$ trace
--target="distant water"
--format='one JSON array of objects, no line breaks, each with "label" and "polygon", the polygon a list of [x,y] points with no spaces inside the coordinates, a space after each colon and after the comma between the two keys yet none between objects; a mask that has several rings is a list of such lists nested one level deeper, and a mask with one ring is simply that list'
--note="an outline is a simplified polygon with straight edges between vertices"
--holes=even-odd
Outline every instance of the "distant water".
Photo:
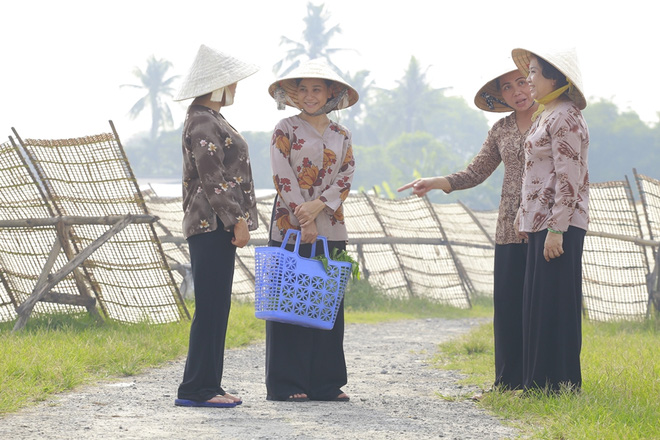
[{"label": "distant water", "polygon": [[[180,180],[168,179],[138,179],[138,184],[141,190],[144,191],[150,189],[154,191],[158,197],[167,198],[173,197],[174,198],[182,196],[182,189]],[[258,198],[274,194],[274,189],[256,189],[255,192]]]}]

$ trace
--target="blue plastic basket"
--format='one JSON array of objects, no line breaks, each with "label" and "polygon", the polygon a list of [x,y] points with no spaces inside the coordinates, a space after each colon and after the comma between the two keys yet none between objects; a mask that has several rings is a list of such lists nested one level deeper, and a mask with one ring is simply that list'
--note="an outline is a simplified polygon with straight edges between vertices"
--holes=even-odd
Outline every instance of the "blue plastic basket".
[{"label": "blue plastic basket", "polygon": [[[255,316],[261,319],[326,330],[333,329],[339,307],[342,300],[352,267],[351,263],[330,260],[326,237],[320,236],[328,263],[327,271],[319,260],[299,256],[300,235],[298,230],[289,229],[286,234],[281,247],[260,247],[255,249]],[[291,234],[297,235],[293,252],[286,250],[285,246]],[[315,254],[316,242],[312,246],[312,255]]]}]

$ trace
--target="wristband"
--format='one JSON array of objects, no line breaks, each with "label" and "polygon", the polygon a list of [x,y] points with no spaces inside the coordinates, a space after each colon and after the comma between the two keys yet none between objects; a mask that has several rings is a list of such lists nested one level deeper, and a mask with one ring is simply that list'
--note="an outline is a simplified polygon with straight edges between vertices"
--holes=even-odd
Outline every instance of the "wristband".
[{"label": "wristband", "polygon": [[547,229],[550,233],[559,234],[563,234],[563,232],[561,231],[556,230],[549,227]]}]

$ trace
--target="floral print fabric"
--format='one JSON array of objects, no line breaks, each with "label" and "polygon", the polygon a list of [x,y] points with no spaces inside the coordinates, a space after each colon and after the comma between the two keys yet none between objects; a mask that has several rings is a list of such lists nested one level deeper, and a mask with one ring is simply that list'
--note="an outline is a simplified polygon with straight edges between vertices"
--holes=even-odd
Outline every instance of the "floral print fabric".
[{"label": "floral print fabric", "polygon": [[453,190],[461,190],[474,187],[485,181],[503,161],[505,167],[500,200],[495,239],[497,244],[505,244],[522,243],[514,227],[515,216],[520,205],[522,180],[524,161],[524,143],[526,134],[521,134],[517,126],[515,114],[511,114],[494,123],[481,149],[465,170],[446,176]]},{"label": "floral print fabric", "polygon": [[321,135],[308,122],[298,116],[282,119],[276,126],[272,136],[270,153],[274,184],[278,194],[271,231],[271,240],[282,241],[287,229],[300,229],[300,225],[294,214],[295,207],[305,202],[320,199],[326,206],[316,219],[317,232],[331,241],[347,240],[342,203],[348,197],[355,168],[350,132],[342,126],[332,121]]},{"label": "floral print fabric", "polygon": [[588,213],[589,184],[588,161],[589,134],[587,125],[579,109],[570,101],[562,101],[553,110],[546,110],[547,114],[543,120],[539,118],[531,127],[525,145],[526,162],[523,176],[522,199],[519,215],[520,231],[535,232],[548,228],[564,232],[571,226],[587,230],[589,220]]},{"label": "floral print fabric", "polygon": [[220,113],[204,106],[192,105],[188,110],[184,124],[182,144],[183,160],[183,233],[186,239],[193,235],[217,230],[219,218],[227,231],[233,231],[233,227],[241,218],[246,220],[250,231],[258,228],[256,202],[250,164],[248,146],[245,140],[224,118]]}]

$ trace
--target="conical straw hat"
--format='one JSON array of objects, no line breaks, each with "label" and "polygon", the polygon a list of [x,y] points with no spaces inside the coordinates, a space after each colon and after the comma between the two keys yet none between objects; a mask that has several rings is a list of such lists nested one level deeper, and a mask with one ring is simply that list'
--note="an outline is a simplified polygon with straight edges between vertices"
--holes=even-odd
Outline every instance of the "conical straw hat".
[{"label": "conical straw hat", "polygon": [[255,73],[259,70],[258,66],[242,61],[225,53],[213,49],[205,45],[201,45],[199,49],[196,57],[174,101],[180,101],[201,96],[237,82]]},{"label": "conical straw hat", "polygon": [[576,50],[573,48],[563,50],[549,49],[528,50],[528,49],[517,48],[512,51],[512,57],[518,68],[526,77],[529,72],[528,68],[531,57],[535,55],[544,59],[566,76],[567,80],[571,82],[573,86],[566,94],[577,106],[580,110],[584,109],[587,105],[583,90],[583,85]]}]

